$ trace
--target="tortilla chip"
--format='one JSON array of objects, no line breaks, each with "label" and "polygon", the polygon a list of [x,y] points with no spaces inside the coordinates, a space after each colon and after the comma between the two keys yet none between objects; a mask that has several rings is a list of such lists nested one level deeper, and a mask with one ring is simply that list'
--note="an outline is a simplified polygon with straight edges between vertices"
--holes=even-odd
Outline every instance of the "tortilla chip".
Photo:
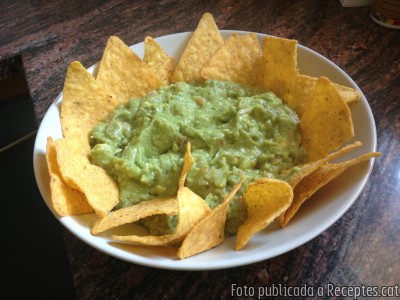
[{"label": "tortilla chip", "polygon": [[155,199],[141,202],[135,205],[119,209],[111,212],[106,216],[97,220],[90,232],[95,235],[99,233],[118,226],[129,223],[132,223],[144,218],[155,215],[165,214],[166,215],[178,215],[178,204],[177,200],[174,196],[173,198],[167,198]]},{"label": "tortilla chip", "polygon": [[[292,106],[296,111],[300,118],[304,113],[307,109],[309,102],[318,80],[318,78],[300,74],[297,74],[295,81],[295,87],[293,91],[293,97]],[[361,94],[355,89],[334,83],[335,87],[343,99],[346,103],[350,103],[358,101],[361,99]]]},{"label": "tortilla chip", "polygon": [[196,224],[208,214],[211,210],[203,199],[186,187],[184,187],[179,189],[177,197],[178,201],[178,223],[175,231],[172,235],[154,236],[142,236],[132,235],[126,236],[112,235],[112,239],[130,243],[136,243],[155,246],[168,245],[176,243],[184,239],[192,227]]},{"label": "tortilla chip", "polygon": [[225,238],[224,234],[226,218],[230,203],[233,198],[242,185],[244,179],[242,179],[232,190],[222,203],[214,209],[203,219],[193,227],[185,238],[177,253],[178,257],[182,259],[189,257],[208,250],[217,246],[223,242]]},{"label": "tortilla chip", "polygon": [[[304,178],[308,176],[320,168],[320,167],[328,162],[333,160],[361,146],[363,144],[359,141],[357,141],[344,147],[330,154],[324,158],[320,159],[316,161],[299,166],[300,169],[292,176],[289,178],[285,179],[291,186],[294,191],[299,182]],[[285,211],[278,217],[278,221],[281,227],[284,227],[289,220],[285,221]],[[293,201],[290,206],[296,205]],[[290,207],[287,209],[289,210],[292,208]]]},{"label": "tortilla chip", "polygon": [[311,78],[314,78],[309,76],[298,74],[295,77],[295,83],[294,88],[292,91],[292,96],[293,102],[292,100],[291,107],[296,110],[297,115],[301,118],[304,114],[308,106],[313,93],[315,89],[316,82]]},{"label": "tortilla chip", "polygon": [[294,196],[293,201],[290,207],[285,211],[284,216],[283,222],[280,224],[282,227],[286,226],[296,213],[304,202],[312,196],[316,192],[325,185],[337,177],[350,167],[360,163],[371,158],[376,157],[382,154],[378,152],[372,152],[363,155],[354,159],[348,160],[340,163],[334,164],[325,164],[320,166],[313,172],[304,178],[298,183],[294,189]]},{"label": "tortilla chip", "polygon": [[88,203],[85,197],[81,192],[77,190],[72,188],[65,183],[61,175],[57,161],[57,157],[55,145],[54,141],[52,137],[48,137],[46,147],[46,157],[48,169],[50,176],[50,182],[51,202],[54,209],[58,215],[63,216],[68,216],[82,214],[86,213],[93,212],[92,208]]},{"label": "tortilla chip", "polygon": [[302,144],[307,152],[309,163],[325,157],[332,151],[336,150],[345,142],[354,136],[354,132],[350,109],[330,80],[326,77],[322,77],[318,80],[306,111],[300,120],[300,126],[302,137]]},{"label": "tortilla chip", "polygon": [[94,78],[77,60],[69,64],[64,84],[63,93],[63,99],[61,105],[61,126],[64,137],[80,135],[88,136],[89,133],[94,125],[103,119],[116,107],[117,103],[110,97],[106,93],[102,86],[98,84]]},{"label": "tortilla chip", "polygon": [[143,61],[150,66],[151,66],[162,82],[163,85],[167,85],[171,82],[171,78],[174,68],[174,61],[172,57],[168,55],[160,45],[151,37],[147,36],[144,41],[145,49],[144,57]]},{"label": "tortilla chip", "polygon": [[213,79],[225,81],[231,81],[248,85],[255,85],[262,56],[262,51],[255,33],[251,33],[246,35],[239,35],[234,32],[226,41],[223,47],[219,48],[202,69],[200,74],[206,79]]},{"label": "tortilla chip", "polygon": [[184,187],[184,185],[186,178],[187,174],[190,170],[195,162],[193,157],[191,153],[191,144],[189,141],[187,144],[187,148],[184,157],[184,162],[181,173],[178,183],[179,188]]},{"label": "tortilla chip", "polygon": [[109,95],[120,104],[126,103],[129,99],[136,98],[140,98],[145,96],[150,92],[160,87],[164,84],[159,77],[151,67],[140,59],[122,40],[115,36],[111,36],[108,40],[99,66],[96,80],[99,84],[103,85]]},{"label": "tortilla chip", "polygon": [[179,187],[177,195],[178,207],[178,221],[175,232],[171,235],[155,236],[136,236],[138,235],[123,236],[113,235],[111,239],[132,243],[139,243],[147,245],[166,245],[176,243],[184,239],[185,237],[192,228],[210,212],[210,209],[203,199],[188,188],[183,185],[187,174],[192,166],[194,161],[190,151],[190,143],[188,143],[181,175],[179,182]]},{"label": "tortilla chip", "polygon": [[57,161],[64,181],[71,187],[81,191],[85,196],[88,202],[98,216],[103,217],[119,202],[119,190],[117,185],[113,178],[108,175],[105,170],[97,166],[91,164],[89,159],[90,155],[90,147],[86,139],[80,135],[56,140]]},{"label": "tortilla chip", "polygon": [[240,226],[237,235],[236,250],[241,250],[248,242],[253,235],[265,228],[279,216],[283,212],[289,207],[293,197],[293,191],[291,187],[287,182],[275,179],[267,178],[262,178],[254,182],[250,183],[244,195],[244,199],[247,206],[248,216],[247,220]]},{"label": "tortilla chip", "polygon": [[359,91],[353,88],[352,88],[334,83],[335,86],[338,91],[346,103],[350,103],[359,101],[361,99],[361,95]]},{"label": "tortilla chip", "polygon": [[209,13],[205,13],[199,22],[197,27],[184,50],[172,75],[172,82],[177,82],[181,81],[185,82],[196,81],[204,81],[204,79],[201,75],[201,70],[204,65],[213,55],[218,49],[224,45],[224,40],[214,20],[213,16]]},{"label": "tortilla chip", "polygon": [[263,53],[261,64],[260,74],[258,80],[258,86],[267,91],[272,91],[286,103],[290,106],[293,107],[292,103],[294,100],[292,95],[293,93],[295,81],[295,77],[298,73],[297,64],[297,41],[283,38],[269,36],[264,38],[262,47]]},{"label": "tortilla chip", "polygon": [[363,144],[359,141],[355,141],[355,142],[345,146],[338,150],[329,154],[329,155],[319,160],[299,166],[300,170],[295,173],[295,175],[288,179],[289,184],[291,185],[293,189],[295,188],[298,182],[299,182],[305,177],[310,174],[320,166],[345,154],[361,146]]}]

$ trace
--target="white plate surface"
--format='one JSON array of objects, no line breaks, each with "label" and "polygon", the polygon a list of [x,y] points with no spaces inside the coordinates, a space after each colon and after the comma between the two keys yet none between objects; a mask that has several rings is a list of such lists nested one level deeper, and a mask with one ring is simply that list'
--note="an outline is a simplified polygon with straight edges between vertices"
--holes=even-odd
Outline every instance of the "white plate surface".
[{"label": "white plate surface", "polygon": [[[240,251],[234,251],[235,241],[234,237],[227,238],[223,244],[211,250],[183,260],[177,260],[174,248],[166,247],[147,247],[131,245],[126,245],[114,242],[109,239],[111,232],[98,236],[91,235],[90,228],[96,219],[95,214],[88,214],[79,216],[59,217],[51,207],[50,200],[49,177],[45,157],[47,136],[51,136],[55,139],[62,137],[60,121],[60,104],[62,97],[62,92],[51,105],[42,121],[36,137],[33,156],[35,174],[38,186],[42,196],[47,205],[54,215],[70,232],[89,245],[107,254],[128,262],[159,268],[181,270],[206,270],[236,267],[268,259],[289,251],[311,240],[329,227],[347,211],[357,198],[365,186],[372,168],[374,160],[356,166],[348,170],[337,179],[326,186],[319,191],[303,205],[298,213],[284,229],[280,229],[276,224],[272,225],[255,235],[244,249]],[[355,88],[361,92],[362,96],[361,101],[350,105],[355,129],[355,136],[352,141],[357,140],[362,141],[363,146],[342,157],[341,160],[352,158],[376,150],[376,130],[373,116],[367,101],[356,83],[342,70],[329,60],[309,48],[298,45],[298,66],[300,73],[313,76],[326,76],[334,82]],[[172,56],[177,60],[190,37],[192,33],[180,33],[156,38],[157,42]],[[130,47],[133,51],[142,57],[144,52],[143,42]],[[248,32],[239,31],[221,30],[225,39],[235,31],[242,35]],[[136,230],[135,226],[126,226],[113,232],[123,233],[130,229]],[[257,33],[260,43],[266,35]],[[93,72],[96,66],[91,66],[88,71]]]}]

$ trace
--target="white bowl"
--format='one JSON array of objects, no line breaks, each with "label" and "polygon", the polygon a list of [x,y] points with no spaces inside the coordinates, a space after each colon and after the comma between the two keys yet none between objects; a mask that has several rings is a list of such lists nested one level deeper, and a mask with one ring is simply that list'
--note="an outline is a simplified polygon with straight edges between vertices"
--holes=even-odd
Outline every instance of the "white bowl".
[{"label": "white bowl", "polygon": [[[110,240],[110,232],[95,237],[90,233],[90,229],[97,217],[93,214],[88,214],[77,216],[59,217],[53,210],[50,200],[49,177],[45,157],[47,136],[51,136],[55,139],[62,137],[60,121],[60,105],[62,98],[62,92],[53,102],[42,121],[36,137],[34,149],[34,171],[39,189],[44,200],[57,219],[71,232],[77,237],[89,245],[105,253],[125,261],[153,267],[180,270],[208,270],[234,267],[253,263],[271,258],[291,250],[311,240],[329,227],[347,211],[357,198],[365,186],[372,168],[374,159],[351,168],[338,178],[327,185],[310,198],[301,208],[297,214],[283,230],[276,223],[256,234],[242,251],[235,251],[235,237],[227,238],[223,244],[210,250],[192,257],[182,260],[177,259],[175,249],[171,247],[150,247],[122,244]],[[366,99],[357,85],[346,73],[328,59],[308,48],[298,45],[298,66],[300,73],[312,76],[326,76],[334,82],[354,88],[360,91],[362,96],[359,102],[350,104],[354,124],[355,134],[354,140],[362,141],[363,146],[343,156],[340,160],[352,158],[376,149],[376,131],[373,115]],[[177,61],[192,33],[186,32],[156,38],[157,42]],[[143,42],[130,47],[139,57],[144,55],[144,47]],[[129,229],[138,230],[133,224],[112,231],[112,233],[122,233]],[[222,35],[226,38],[234,32],[241,34],[249,33],[242,31],[221,30]],[[267,35],[257,34],[260,41]],[[94,65],[87,69],[92,73],[96,66]]]}]

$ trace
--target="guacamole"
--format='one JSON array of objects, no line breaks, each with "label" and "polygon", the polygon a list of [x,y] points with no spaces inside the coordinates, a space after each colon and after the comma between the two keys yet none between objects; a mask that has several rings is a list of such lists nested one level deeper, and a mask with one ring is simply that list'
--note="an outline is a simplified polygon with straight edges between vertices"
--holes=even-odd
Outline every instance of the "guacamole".
[{"label": "guacamole", "polygon": [[[141,99],[132,99],[125,105],[117,108],[106,122],[98,123],[91,132],[92,154],[92,163],[103,168],[117,181],[120,191],[120,202],[116,209],[132,205],[150,199],[176,195],[187,142],[190,141],[195,164],[188,174],[185,185],[204,199],[211,208],[215,208],[224,198],[235,184],[245,175],[246,181],[229,208],[225,233],[229,235],[236,233],[238,226],[246,219],[246,208],[241,196],[249,182],[262,177],[283,178],[295,166],[306,161],[306,153],[300,145],[301,141],[298,116],[273,93],[230,82],[210,80],[203,83],[187,83],[181,82],[160,88]],[[153,234],[170,234],[176,224],[176,217],[157,216],[145,219],[144,223]]]}]

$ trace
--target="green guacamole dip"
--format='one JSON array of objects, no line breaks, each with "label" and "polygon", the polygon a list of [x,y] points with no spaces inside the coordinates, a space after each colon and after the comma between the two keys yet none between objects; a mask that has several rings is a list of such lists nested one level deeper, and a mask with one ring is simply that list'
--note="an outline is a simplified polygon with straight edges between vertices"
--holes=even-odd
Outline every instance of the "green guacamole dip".
[{"label": "green guacamole dip", "polygon": [[[226,235],[235,234],[239,225],[246,219],[246,208],[241,196],[249,182],[262,177],[283,178],[292,171],[294,166],[306,162],[306,153],[300,145],[301,139],[298,116],[273,93],[229,82],[211,80],[204,83],[177,83],[161,88],[142,99],[132,99],[127,104],[116,109],[108,120],[95,126],[91,133],[92,153],[92,163],[104,168],[118,183],[120,191],[120,202],[116,209],[128,206],[150,199],[176,195],[187,142],[190,141],[195,164],[188,174],[185,185],[202,197],[211,208],[215,208],[242,177],[246,175],[246,181],[230,206],[225,231]],[[177,217],[158,216],[147,218],[144,222],[152,234],[168,234],[172,232],[177,221]]]}]

